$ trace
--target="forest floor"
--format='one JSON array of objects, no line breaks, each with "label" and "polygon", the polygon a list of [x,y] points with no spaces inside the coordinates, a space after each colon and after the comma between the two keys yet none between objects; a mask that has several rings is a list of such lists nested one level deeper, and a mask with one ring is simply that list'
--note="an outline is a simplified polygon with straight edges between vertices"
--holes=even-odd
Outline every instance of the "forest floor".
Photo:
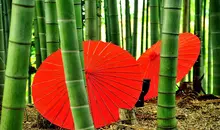
[{"label": "forest floor", "polygon": [[[177,113],[178,129],[181,130],[220,130],[220,99],[215,99],[217,98],[211,95],[205,96],[198,96],[192,93],[187,95],[177,98]],[[135,108],[136,110],[136,116],[139,124],[135,125],[127,125],[119,123],[116,123],[111,125],[104,128],[100,128],[99,130],[153,130],[156,128],[157,118],[156,120],[157,110],[157,101],[158,100],[154,99],[144,103],[144,107],[139,108]],[[65,129],[57,128],[43,129],[38,127],[36,124],[37,116],[37,112],[34,107],[27,107],[25,113],[24,130],[63,130]]]}]

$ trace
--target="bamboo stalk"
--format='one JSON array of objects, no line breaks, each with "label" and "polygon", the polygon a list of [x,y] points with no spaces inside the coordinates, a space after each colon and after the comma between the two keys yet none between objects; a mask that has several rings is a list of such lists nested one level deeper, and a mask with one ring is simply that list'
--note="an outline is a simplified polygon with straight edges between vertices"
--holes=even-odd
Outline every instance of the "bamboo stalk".
[{"label": "bamboo stalk", "polygon": [[209,9],[209,17],[208,32],[208,67],[207,65],[208,69],[208,75],[207,79],[208,83],[208,94],[212,94],[213,86],[213,81],[212,83],[213,77],[212,79],[213,73],[212,58],[213,57],[212,50],[211,38],[209,37],[211,37],[210,28],[211,24],[209,23],[211,22],[210,17],[210,6]]},{"label": "bamboo stalk", "polygon": [[129,0],[125,0],[125,4],[126,8],[125,6],[126,18],[125,16],[126,22],[125,21],[126,27],[126,50],[130,52],[131,54],[131,48],[132,48],[131,44],[132,46],[131,41],[132,41],[131,34],[131,28],[130,13],[130,5]]},{"label": "bamboo stalk", "polygon": [[77,34],[79,47],[80,52],[80,56],[82,68],[84,68],[84,61],[83,46],[83,39],[84,39],[83,35],[84,35],[83,31],[83,27],[82,12],[82,1],[80,0],[74,0],[74,4],[76,19]]},{"label": "bamboo stalk", "polygon": [[5,69],[5,61],[6,63],[5,55],[6,57],[5,49],[4,32],[3,25],[3,21],[2,8],[2,4],[1,0],[0,1],[0,105],[2,105],[2,101],[4,86]]},{"label": "bamboo stalk", "polygon": [[102,19],[101,10],[101,0],[97,0],[97,29],[98,27],[97,32],[97,39],[100,40],[101,40],[101,17]]},{"label": "bamboo stalk", "polygon": [[40,43],[41,55],[41,60],[44,61],[46,59],[47,55],[46,39],[46,34],[45,19],[44,3],[44,0],[35,0],[36,11],[37,15],[38,28],[39,30],[38,29]]},{"label": "bamboo stalk", "polygon": [[220,54],[220,46],[219,42],[220,38],[220,27],[218,22],[220,19],[220,10],[219,5],[220,7],[220,1],[216,0],[210,0],[210,40],[212,45],[213,61],[213,94],[216,95],[220,95],[220,79],[219,81],[220,75],[219,76],[220,72],[219,66],[220,64],[219,56]]},{"label": "bamboo stalk", "polygon": [[46,36],[47,56],[51,55],[53,52],[57,51],[60,45],[58,44],[60,43],[59,40],[59,32],[57,19],[56,6],[56,0],[45,0],[45,15],[46,31]]},{"label": "bamboo stalk", "polygon": [[41,58],[40,43],[39,38],[38,27],[37,16],[36,12],[36,8],[35,7],[35,11],[34,26],[34,37],[35,35],[34,39],[35,47],[36,61],[36,68],[38,69],[40,67],[41,63]]},{"label": "bamboo stalk", "polygon": [[[162,22],[163,18],[163,12],[164,4],[164,0],[160,0],[160,13],[159,11],[160,15],[160,37],[161,37],[162,33],[162,29],[163,21]],[[160,38],[160,39],[161,39],[161,38]]]},{"label": "bamboo stalk", "polygon": [[85,34],[85,39],[88,40],[97,40],[98,37],[97,36],[98,32],[97,34],[98,30],[97,32],[97,13],[96,4],[96,0],[85,0],[85,25],[86,29]]},{"label": "bamboo stalk", "polygon": [[122,6],[121,1],[123,0],[120,0],[119,5],[120,3],[120,25],[121,29],[120,27],[121,31],[121,43],[123,49],[125,47],[124,42],[123,29],[123,19],[122,10]]},{"label": "bamboo stalk", "polygon": [[[201,42],[201,49],[200,54],[196,62],[193,67],[193,82],[197,82],[202,76],[204,72],[204,67],[203,60],[204,54],[203,50],[204,46],[202,38],[202,25],[201,27],[202,23],[202,0],[196,0],[195,3],[195,28],[194,32],[199,38]],[[194,89],[196,88],[195,84],[193,85]],[[202,84],[202,88],[203,86],[205,84]],[[205,80],[204,78],[203,80]]]},{"label": "bamboo stalk", "polygon": [[160,38],[160,29],[159,14],[159,4],[158,0],[150,0],[150,27],[151,41],[151,45],[155,44]]},{"label": "bamboo stalk", "polygon": [[148,44],[149,32],[149,28],[148,30],[149,26],[148,28],[149,16],[149,0],[147,0],[147,4],[146,15],[146,43],[145,50],[149,49],[148,48]]},{"label": "bamboo stalk", "polygon": [[120,35],[118,15],[117,0],[108,0],[109,17],[110,21],[110,30],[111,38],[111,42],[117,45],[120,45],[121,47],[120,39]]},{"label": "bamboo stalk", "polygon": [[[8,44],[9,32],[8,17],[8,13],[7,9],[6,2],[5,0],[2,0],[2,5],[3,19],[3,23],[4,27],[3,25],[4,30],[4,34],[5,48],[6,56],[8,51]],[[6,57],[7,60],[7,55]]]},{"label": "bamboo stalk", "polygon": [[144,24],[145,18],[145,0],[143,0],[142,13],[142,24],[141,37],[141,52],[140,50],[141,54],[143,53],[144,43],[144,32],[145,28]]},{"label": "bamboo stalk", "polygon": [[7,11],[8,17],[7,16],[9,28],[10,30],[10,24],[11,16],[11,12],[12,0],[6,0]]},{"label": "bamboo stalk", "polygon": [[134,13],[133,22],[134,20],[133,25],[133,29],[132,44],[132,54],[135,58],[136,57],[137,49],[137,38],[138,24],[138,0],[135,0],[134,3]]},{"label": "bamboo stalk", "polygon": [[108,0],[104,0],[104,4],[105,16],[105,23],[106,37],[106,41],[109,42],[111,41],[110,27],[109,13],[108,2]]},{"label": "bamboo stalk", "polygon": [[[203,44],[202,50],[203,48],[202,52],[203,58],[202,62],[203,60],[203,71],[205,71],[206,66],[205,68],[206,63],[205,65],[206,54],[206,50],[205,52],[206,48],[205,50],[206,38],[205,36],[206,32],[205,34],[206,30],[205,32],[206,24],[206,0],[203,0],[203,16],[202,31],[202,39],[203,43],[202,46]],[[208,92],[208,87],[206,83],[206,78],[204,78],[203,81],[203,87],[206,93]]]},{"label": "bamboo stalk", "polygon": [[2,112],[1,124],[0,129],[3,130],[22,130],[23,122],[24,109],[26,105],[25,101],[26,91],[26,86],[28,75],[29,58],[30,52],[31,41],[32,31],[32,22],[34,11],[34,0],[13,0],[12,9],[11,26],[9,42],[8,53],[7,65],[5,75],[5,86],[3,99]]},{"label": "bamboo stalk", "polygon": [[79,50],[78,43],[76,24],[74,4],[73,0],[57,0],[57,7],[58,21],[61,37],[60,35],[61,45],[62,56],[64,67],[65,76],[66,84],[70,101],[70,105],[74,122],[75,128],[76,130],[85,129],[90,130],[94,130],[94,127],[91,115],[86,92],[85,86],[83,78],[83,73],[82,69],[83,69],[80,62],[80,54]]},{"label": "bamboo stalk", "polygon": [[161,49],[160,56],[160,66],[159,79],[158,100],[157,122],[157,130],[177,129],[176,110],[175,95],[176,97],[176,81],[177,67],[178,45],[179,31],[180,25],[181,9],[182,5],[182,0],[177,0],[173,1],[169,0],[164,0],[163,20],[162,39]]}]

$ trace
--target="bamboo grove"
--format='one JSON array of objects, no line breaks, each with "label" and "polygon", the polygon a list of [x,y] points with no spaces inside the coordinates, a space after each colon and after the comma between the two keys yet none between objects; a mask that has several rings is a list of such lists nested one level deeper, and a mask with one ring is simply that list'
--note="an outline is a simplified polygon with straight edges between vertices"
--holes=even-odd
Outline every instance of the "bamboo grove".
[{"label": "bamboo grove", "polygon": [[[85,88],[86,84],[84,71],[83,46],[82,42],[86,40],[100,40],[113,43],[126,50],[137,59],[139,56],[158,41],[162,40],[160,62],[160,69],[158,97],[157,126],[154,127],[159,130],[176,129],[177,127],[175,99],[176,89],[177,58],[178,54],[178,37],[180,33],[186,32],[190,32],[198,36],[201,42],[201,49],[199,57],[189,73],[185,77],[181,82],[193,82],[193,89],[199,93],[212,94],[220,96],[220,60],[218,60],[219,53],[220,27],[220,13],[220,0],[0,0],[0,91],[1,119],[0,130],[22,130],[22,124],[24,116],[25,105],[32,103],[30,87],[36,70],[40,67],[41,63],[51,54],[61,48],[63,60],[67,88],[70,99],[71,111],[74,118],[75,129],[86,129],[91,130],[95,129],[91,115]],[[197,86],[199,81],[204,92]],[[28,103],[26,103],[26,92],[29,97]],[[25,90],[29,87],[29,91]],[[31,72],[34,68],[35,71]]]}]

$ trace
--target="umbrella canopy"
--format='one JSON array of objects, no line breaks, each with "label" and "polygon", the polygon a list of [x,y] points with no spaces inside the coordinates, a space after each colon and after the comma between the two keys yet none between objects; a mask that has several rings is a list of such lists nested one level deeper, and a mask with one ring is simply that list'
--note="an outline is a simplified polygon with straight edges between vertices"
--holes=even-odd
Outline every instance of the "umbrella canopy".
[{"label": "umbrella canopy", "polygon": [[[177,73],[177,77],[176,82],[179,82],[190,70],[196,61],[199,55],[200,51],[200,41],[198,37],[190,33],[183,33],[179,35],[178,50],[178,60]],[[158,93],[158,82],[159,78],[160,58],[160,53],[161,41],[158,41],[157,43],[153,45],[150,49],[146,50],[146,52],[142,54],[138,60],[137,60],[140,65],[142,70],[144,73],[144,78],[149,78],[151,81],[149,90],[145,97],[145,100],[151,99],[152,98],[157,97]]]},{"label": "umbrella canopy", "polygon": [[[137,101],[141,92],[143,74],[140,69],[139,65],[133,57],[126,51],[115,45],[110,43],[106,43],[99,41],[85,41],[84,44],[84,57],[85,67],[86,81],[86,85],[91,113],[94,123],[95,127],[98,128],[109,124],[115,122],[119,119],[119,108],[132,109]],[[61,127],[69,129],[74,129],[73,118],[71,113],[68,95],[66,86],[65,81],[63,64],[61,54],[61,50],[58,50],[48,57],[42,64],[39,68],[35,76],[32,87],[33,98],[36,109],[47,119],[51,122]]]}]

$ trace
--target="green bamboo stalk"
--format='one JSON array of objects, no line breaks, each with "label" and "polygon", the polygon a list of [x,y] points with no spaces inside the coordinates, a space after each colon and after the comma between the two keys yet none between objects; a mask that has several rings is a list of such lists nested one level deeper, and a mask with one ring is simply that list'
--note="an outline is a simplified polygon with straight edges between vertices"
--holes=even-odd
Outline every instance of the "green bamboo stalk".
[{"label": "green bamboo stalk", "polygon": [[[5,84],[3,100],[2,111],[1,123],[0,130],[22,130],[23,119],[25,104],[26,106],[25,100],[26,86],[28,75],[29,58],[30,52],[31,41],[32,31],[32,20],[34,12],[34,0],[13,0],[12,9],[11,26],[9,42],[7,65],[5,75]],[[18,58],[20,60],[14,60]]]},{"label": "green bamboo stalk", "polygon": [[83,34],[84,36],[83,32],[83,28],[82,13],[82,0],[74,0],[74,4],[76,19],[77,34],[79,47],[80,52],[80,56],[82,68],[84,68],[84,60],[83,45],[83,38],[84,40]]},{"label": "green bamboo stalk", "polygon": [[[196,62],[193,67],[193,82],[198,82],[198,78],[199,80],[202,75],[203,75],[204,71],[204,64],[203,60],[204,54],[203,49],[204,51],[203,47],[204,48],[202,36],[202,25],[201,27],[202,23],[202,0],[196,0],[195,3],[195,28],[194,32],[199,38],[201,42],[201,51],[199,56]],[[195,88],[199,86],[194,86],[194,88]],[[202,88],[204,85],[205,84],[202,84]],[[203,80],[205,80],[204,78]],[[194,85],[196,85],[195,83]]]},{"label": "green bamboo stalk", "polygon": [[175,98],[176,90],[176,81],[177,67],[178,45],[178,40],[180,24],[181,10],[182,5],[182,0],[164,0],[163,20],[162,39],[160,58],[160,71],[159,80],[158,101],[157,122],[157,130],[173,130],[177,129],[176,110]]},{"label": "green bamboo stalk", "polygon": [[212,82],[213,84],[212,79],[213,79],[212,76],[213,74],[212,67],[213,69],[212,64],[212,56],[213,58],[212,50],[212,46],[210,38],[211,40],[210,36],[211,38],[210,28],[210,24],[211,26],[210,21],[210,6],[209,8],[209,16],[208,31],[208,75],[207,80],[208,84],[207,82],[208,86],[208,94],[211,94],[212,92],[213,86]]},{"label": "green bamboo stalk", "polygon": [[118,15],[117,0],[108,0],[109,17],[110,21],[109,19],[110,23],[110,30],[112,44],[113,43],[117,45],[120,45],[121,47],[120,39],[120,35]]},{"label": "green bamboo stalk", "polygon": [[120,22],[121,20],[120,25],[121,29],[120,27],[121,31],[121,43],[123,49],[125,45],[124,44],[123,28],[123,19],[122,10],[122,6],[121,1],[123,0],[120,0],[119,5],[120,3]]},{"label": "green bamboo stalk", "polygon": [[2,8],[2,4],[1,0],[0,1],[0,105],[2,105],[2,100],[4,87],[4,83],[5,69],[5,61],[6,63],[5,55],[6,57],[5,50],[5,46],[4,48],[5,44],[4,37],[3,20]]},{"label": "green bamboo stalk", "polygon": [[47,56],[51,55],[54,52],[58,50],[59,46],[59,32],[57,19],[56,6],[56,0],[45,0],[45,14],[46,30],[46,36]]},{"label": "green bamboo stalk", "polygon": [[142,54],[144,50],[143,51],[144,45],[144,32],[145,28],[144,24],[145,18],[145,0],[143,0],[142,13],[142,26],[141,30],[142,28],[141,33],[141,52],[140,50],[141,54]]},{"label": "green bamboo stalk", "polygon": [[74,6],[76,14],[76,22],[77,30],[78,42],[80,46],[81,44],[80,49],[82,49],[83,35],[84,35],[83,32],[83,28],[82,13],[82,0],[74,0]]},{"label": "green bamboo stalk", "polygon": [[105,23],[106,37],[106,41],[109,42],[111,41],[110,27],[109,11],[108,4],[108,0],[104,0],[104,4],[105,16]]},{"label": "green bamboo stalk", "polygon": [[57,8],[58,20],[60,32],[61,46],[63,62],[64,66],[65,78],[69,96],[71,109],[74,120],[75,129],[79,130],[80,129],[94,130],[94,127],[90,113],[86,91],[84,82],[83,77],[83,73],[82,69],[83,69],[80,62],[80,57],[78,44],[77,33],[75,18],[75,12],[73,4],[73,0],[57,0]]},{"label": "green bamboo stalk", "polygon": [[7,12],[8,16],[7,19],[8,17],[8,22],[9,28],[10,30],[10,26],[11,12],[12,0],[6,0]]},{"label": "green bamboo stalk", "polygon": [[[189,17],[188,19],[190,20],[188,21],[189,23],[188,29],[190,33],[191,31],[191,0],[189,0],[188,6],[189,14],[188,18]],[[188,74],[188,81],[191,82],[192,80],[192,69],[191,69]]]},{"label": "green bamboo stalk", "polygon": [[[32,75],[30,72],[30,67],[29,67],[28,80],[28,104],[32,104],[32,96],[31,89],[32,77],[31,79]],[[30,51],[29,62],[29,66],[32,66],[31,65],[31,48],[30,46]]]},{"label": "green bamboo stalk", "polygon": [[159,14],[159,1],[157,0],[150,0],[150,24],[151,24],[150,27],[151,41],[151,45],[155,44],[160,38],[160,29]]},{"label": "green bamboo stalk", "polygon": [[[206,57],[206,47],[205,49],[206,39],[205,35],[206,33],[205,34],[206,30],[205,32],[206,24],[206,0],[203,0],[203,21],[202,25],[203,23],[202,28],[202,35],[203,47],[201,48],[203,48],[202,52],[203,56],[203,68],[204,70],[202,71],[205,71],[206,65],[205,61]],[[204,78],[203,83],[203,87],[205,90],[207,94],[208,91],[208,85],[206,84],[206,80],[208,79]],[[208,74],[205,74],[205,78],[207,75]]]},{"label": "green bamboo stalk", "polygon": [[[8,45],[9,32],[8,17],[8,13],[7,9],[6,2],[5,0],[2,0],[2,4],[3,18],[4,35],[5,47],[5,51],[6,55],[7,55]],[[6,57],[7,60],[7,56]]]},{"label": "green bamboo stalk", "polygon": [[163,12],[164,4],[164,0],[160,0],[160,13],[159,11],[160,15],[160,35],[162,35],[162,28],[163,20],[162,22],[163,18]]},{"label": "green bamboo stalk", "polygon": [[101,12],[101,0],[97,0],[97,39],[100,40],[101,40],[101,15],[102,17]]},{"label": "green bamboo stalk", "polygon": [[190,32],[190,7],[189,9],[190,4],[190,0],[183,0],[183,32]]},{"label": "green bamboo stalk", "polygon": [[96,35],[98,34],[97,31],[98,33],[97,28],[97,13],[96,4],[96,0],[85,0],[85,29],[86,27],[85,35],[85,39],[88,40],[97,40],[98,36]]},{"label": "green bamboo stalk", "polygon": [[145,49],[147,50],[149,46],[148,45],[149,29],[148,29],[149,15],[149,0],[147,0],[147,4],[146,7],[147,5],[146,14],[146,44]]},{"label": "green bamboo stalk", "polygon": [[125,18],[126,22],[125,21],[126,29],[126,50],[130,52],[131,54],[131,48],[132,48],[131,44],[132,46],[131,41],[132,41],[131,38],[132,40],[131,35],[131,28],[130,13],[130,4],[129,0],[125,0],[125,10],[126,14]]},{"label": "green bamboo stalk", "polygon": [[137,37],[138,33],[137,35],[138,27],[138,0],[135,0],[134,3],[134,10],[133,25],[133,29],[132,44],[132,54],[135,58],[136,57],[137,49]]},{"label": "green bamboo stalk", "polygon": [[41,60],[44,61],[46,59],[47,55],[46,39],[46,34],[45,15],[44,0],[35,0],[36,9],[37,17],[38,27],[39,31],[38,29],[40,43],[41,55]]},{"label": "green bamboo stalk", "polygon": [[36,68],[38,69],[41,64],[41,55],[40,52],[41,54],[40,47],[39,35],[38,30],[38,25],[37,18],[36,9],[35,7],[35,11],[34,26],[34,39],[35,47],[36,61]]},{"label": "green bamboo stalk", "polygon": [[220,64],[219,56],[220,54],[220,46],[219,42],[220,38],[220,27],[218,22],[220,19],[220,10],[219,5],[220,7],[220,1],[218,0],[210,0],[210,40],[212,45],[213,61],[213,94],[218,95],[220,95],[220,74],[219,76],[220,72],[219,66]]}]

